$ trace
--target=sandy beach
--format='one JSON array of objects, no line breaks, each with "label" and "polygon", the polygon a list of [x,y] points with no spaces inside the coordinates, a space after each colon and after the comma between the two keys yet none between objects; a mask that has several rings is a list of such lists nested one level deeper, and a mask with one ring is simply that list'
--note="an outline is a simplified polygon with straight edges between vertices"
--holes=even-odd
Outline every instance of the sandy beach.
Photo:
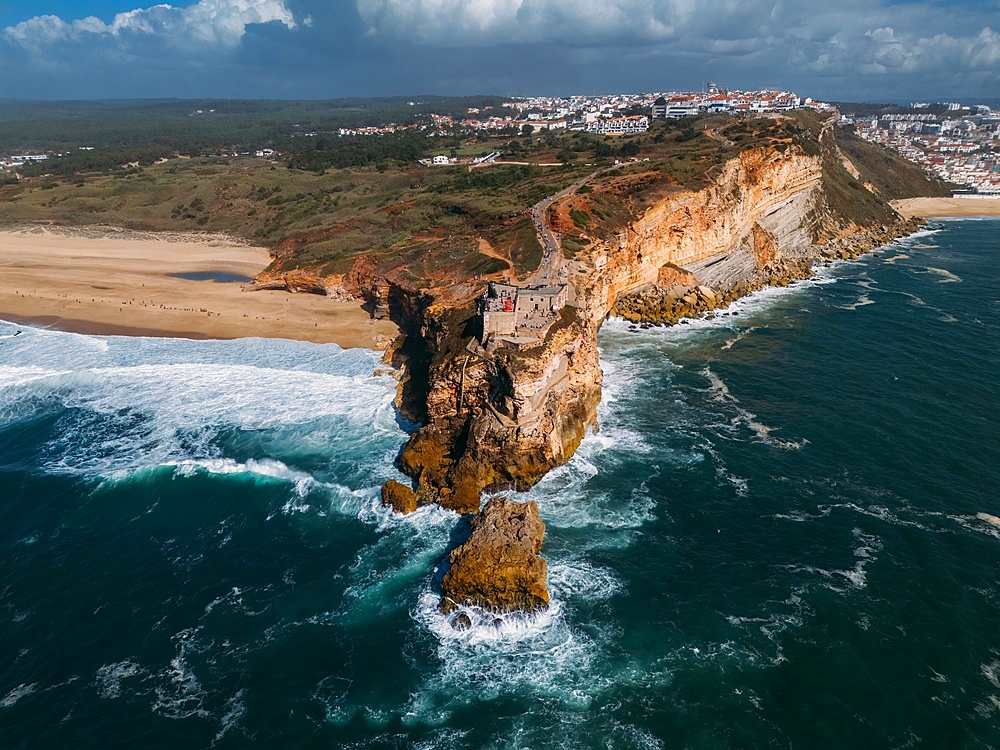
[{"label": "sandy beach", "polygon": [[979,197],[963,196],[961,197],[915,198],[893,201],[892,205],[894,209],[906,218],[917,217],[925,218],[936,217],[991,216],[1000,216],[1000,196]]},{"label": "sandy beach", "polygon": [[358,303],[336,301],[317,295],[270,291],[244,292],[241,286],[271,261],[266,250],[221,237],[190,235],[152,235],[100,228],[86,229],[34,228],[0,231],[0,319],[49,326],[80,333],[218,338],[264,337],[297,339],[317,343],[335,343],[342,347],[384,349],[399,332],[392,322],[371,320]]}]

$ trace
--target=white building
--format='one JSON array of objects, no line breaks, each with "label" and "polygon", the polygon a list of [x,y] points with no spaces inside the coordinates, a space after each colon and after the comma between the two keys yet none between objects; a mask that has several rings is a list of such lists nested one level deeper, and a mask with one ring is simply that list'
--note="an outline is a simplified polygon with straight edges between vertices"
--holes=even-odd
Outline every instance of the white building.
[{"label": "white building", "polygon": [[649,128],[649,118],[645,116],[629,116],[595,121],[587,123],[584,129],[588,132],[610,135],[622,135],[646,132]]}]

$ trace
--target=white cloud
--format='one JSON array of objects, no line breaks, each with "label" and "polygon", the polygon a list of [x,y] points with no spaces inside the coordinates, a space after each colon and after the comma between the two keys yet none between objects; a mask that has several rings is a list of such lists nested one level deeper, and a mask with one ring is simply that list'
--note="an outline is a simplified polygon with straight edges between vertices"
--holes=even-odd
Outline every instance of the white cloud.
[{"label": "white cloud", "polygon": [[201,0],[196,4],[185,7],[176,7],[165,4],[118,13],[109,24],[93,16],[68,22],[56,16],[49,15],[38,16],[4,29],[3,34],[10,41],[27,48],[41,48],[65,41],[76,41],[102,37],[125,41],[135,38],[158,37],[181,43],[197,42],[230,48],[238,45],[249,24],[279,22],[289,29],[296,28],[295,17],[282,0]]},{"label": "white cloud", "polygon": [[937,72],[942,64],[957,70],[985,70],[1000,63],[998,36],[988,25],[995,16],[996,0],[956,0],[948,7],[929,2],[898,4],[883,0],[840,0],[833,4],[805,3],[795,0],[526,0],[355,0],[356,7],[371,39],[396,39],[434,47],[456,48],[492,45],[548,43],[572,48],[645,47],[660,53],[680,53],[701,56],[787,61],[796,68],[833,75]]},{"label": "white cloud", "polygon": [[808,65],[812,71],[845,75],[855,71],[870,75],[902,74],[921,74],[945,71],[994,71],[1000,63],[1000,35],[987,26],[977,32],[959,36],[943,32],[930,36],[897,30],[889,25],[868,30],[853,36],[840,35],[824,44]]},{"label": "white cloud", "polygon": [[[523,43],[557,41],[571,43],[586,43],[611,37],[634,38],[649,41],[669,39],[696,13],[696,0],[355,0],[359,14],[373,36],[385,35],[409,38],[419,42],[461,47],[493,42]],[[726,5],[736,5],[736,0],[726,0]]]}]

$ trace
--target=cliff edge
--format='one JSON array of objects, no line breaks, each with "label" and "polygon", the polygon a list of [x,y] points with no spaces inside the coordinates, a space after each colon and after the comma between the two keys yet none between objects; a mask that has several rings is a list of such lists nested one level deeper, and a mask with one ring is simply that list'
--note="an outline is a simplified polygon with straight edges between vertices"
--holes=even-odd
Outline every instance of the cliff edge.
[{"label": "cliff edge", "polygon": [[[595,425],[602,380],[595,337],[602,322],[611,312],[636,321],[666,323],[721,307],[755,289],[810,276],[815,263],[865,252],[912,230],[915,225],[900,218],[871,184],[862,185],[853,176],[851,161],[837,146],[830,117],[795,142],[747,149],[713,169],[711,181],[698,189],[680,189],[655,169],[608,169],[544,202],[539,232],[547,247],[543,262],[547,283],[567,286],[569,303],[535,325],[515,317],[513,334],[487,331],[475,298],[458,305],[431,302],[409,323],[410,351],[421,355],[399,360],[410,371],[401,392],[401,404],[420,404],[422,426],[412,435],[398,457],[398,467],[414,480],[412,496],[387,485],[387,495],[407,497],[399,511],[433,502],[461,513],[478,513],[481,492],[527,490],[552,468],[570,460],[588,428]],[[499,611],[544,606],[547,596],[511,598],[507,565],[538,571],[537,564],[527,559],[511,562],[508,545],[477,545],[474,555],[467,546],[452,562],[454,571],[443,594],[446,609],[465,603]],[[501,539],[517,533],[525,518],[496,513],[500,506],[488,504],[490,520],[477,516],[474,528],[490,527]],[[530,277],[503,287],[517,295],[544,293]],[[477,581],[474,586],[451,586],[457,579]],[[634,201],[637,184],[647,192]],[[562,245],[550,246],[554,236],[562,237]]]}]

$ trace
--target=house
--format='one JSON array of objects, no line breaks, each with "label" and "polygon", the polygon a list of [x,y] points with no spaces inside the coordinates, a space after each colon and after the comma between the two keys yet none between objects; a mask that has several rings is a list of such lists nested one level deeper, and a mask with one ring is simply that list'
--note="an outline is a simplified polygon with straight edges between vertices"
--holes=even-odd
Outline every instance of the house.
[{"label": "house", "polygon": [[649,128],[649,118],[645,116],[628,116],[595,121],[586,124],[584,128],[587,132],[610,135],[620,135],[646,132]]},{"label": "house", "polygon": [[444,155],[437,155],[433,157],[432,162],[433,165],[449,165],[450,161],[449,157]]}]

